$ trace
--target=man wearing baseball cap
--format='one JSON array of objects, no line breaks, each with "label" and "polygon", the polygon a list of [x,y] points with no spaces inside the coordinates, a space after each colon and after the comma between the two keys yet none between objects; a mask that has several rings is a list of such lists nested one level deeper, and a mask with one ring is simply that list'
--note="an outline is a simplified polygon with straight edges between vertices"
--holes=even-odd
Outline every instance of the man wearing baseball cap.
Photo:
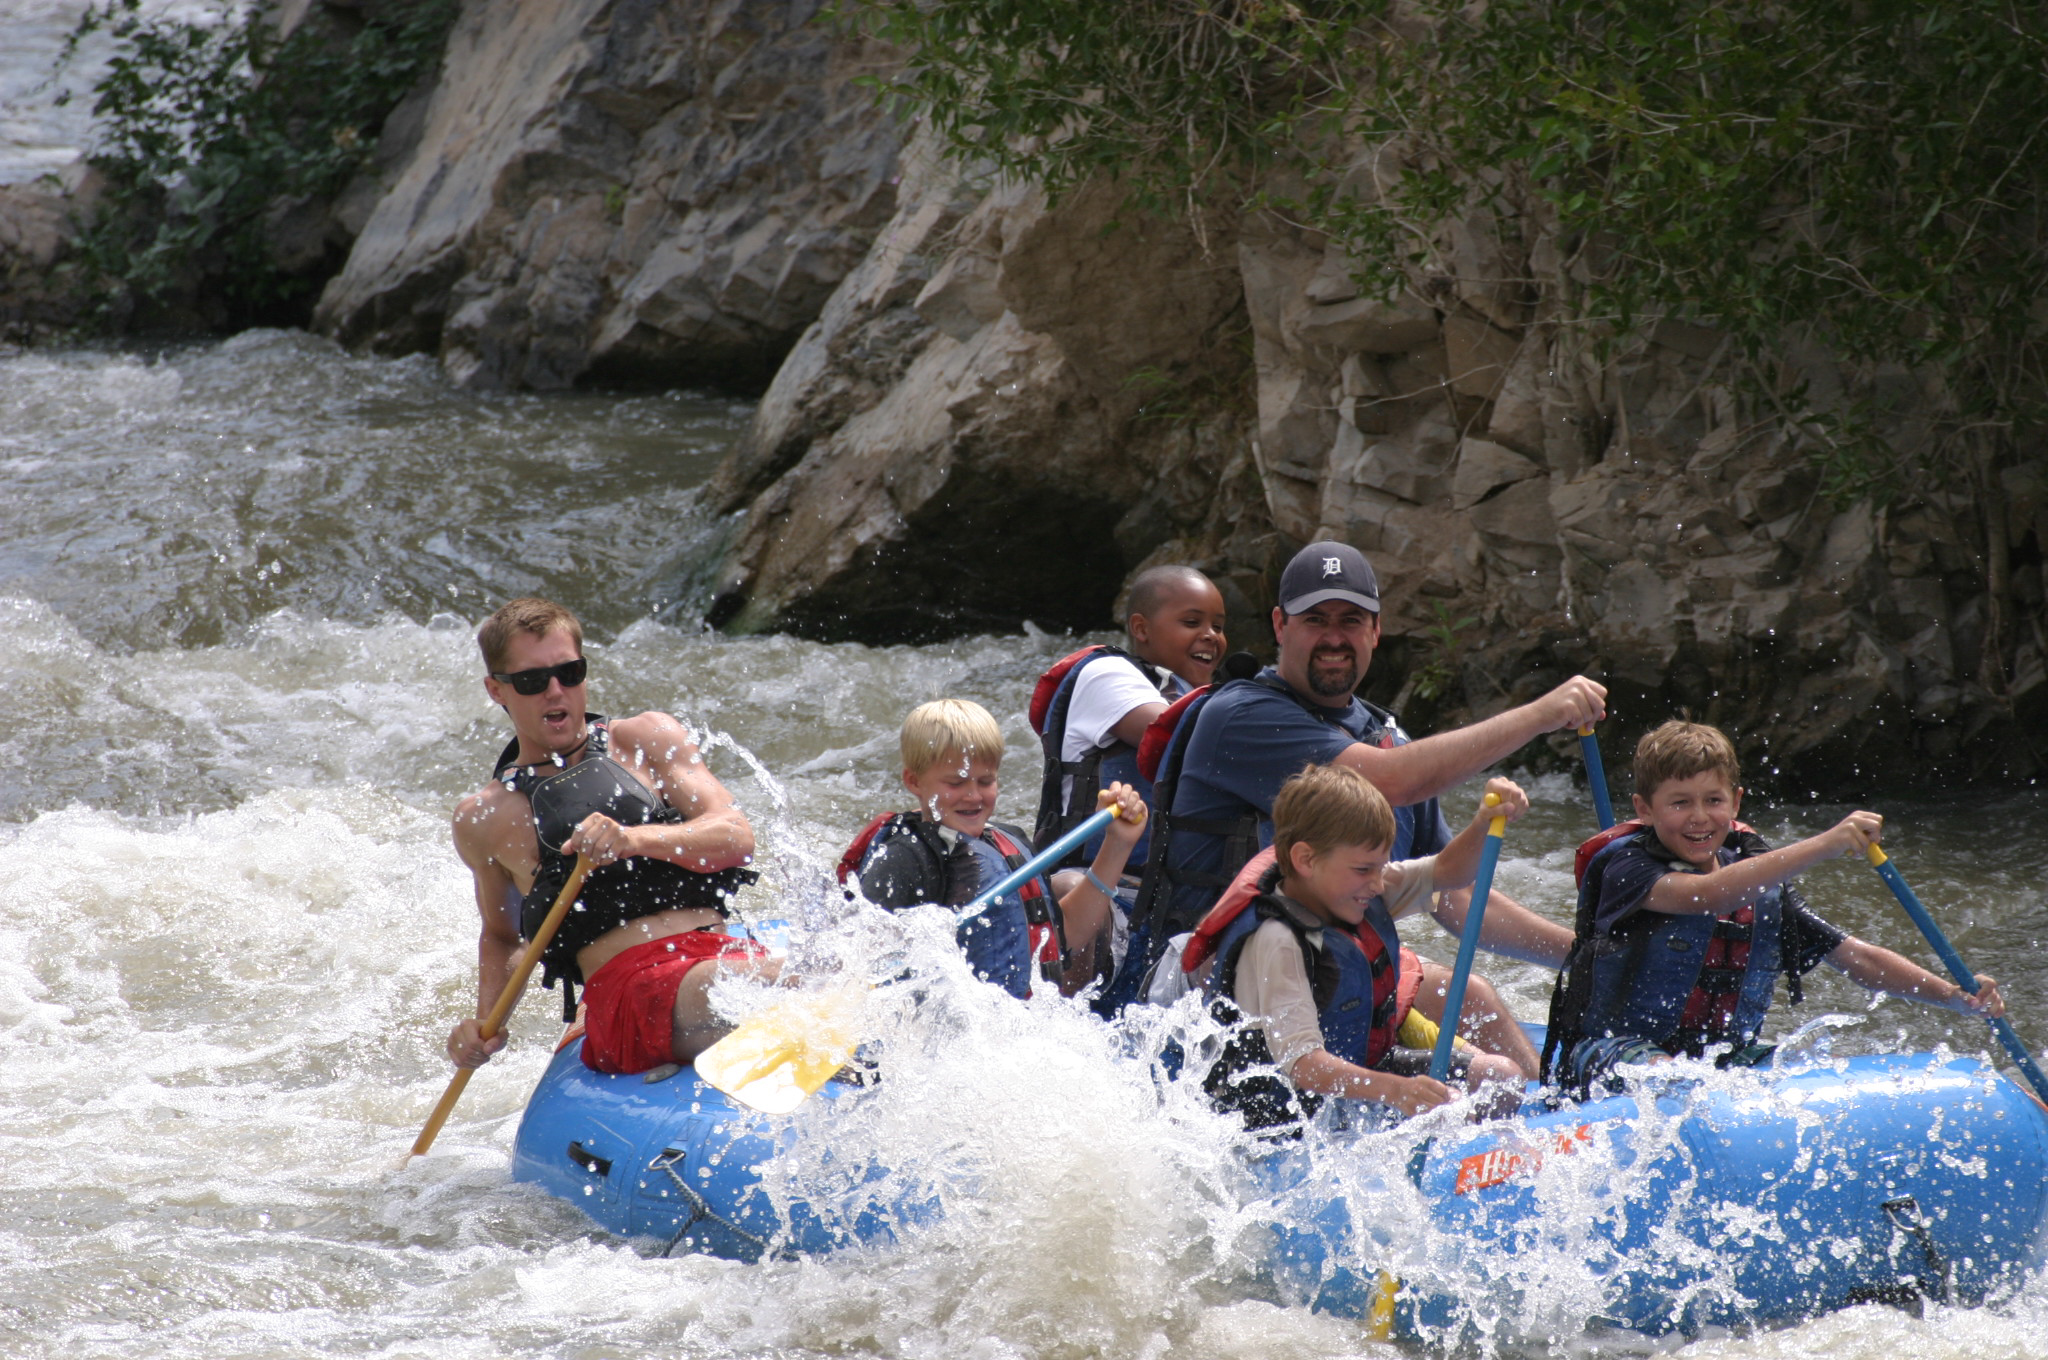
[{"label": "man wearing baseball cap", "polygon": [[[1150,923],[1155,941],[1193,926],[1252,850],[1270,841],[1272,802],[1286,779],[1307,765],[1333,763],[1358,769],[1379,788],[1396,810],[1394,860],[1434,854],[1451,839],[1436,797],[1547,732],[1592,724],[1604,718],[1605,687],[1579,675],[1532,702],[1450,732],[1411,741],[1391,715],[1355,697],[1380,638],[1380,594],[1375,574],[1361,552],[1347,544],[1325,540],[1300,549],[1283,571],[1273,618],[1278,661],[1255,676],[1220,688],[1195,716],[1167,820],[1174,825],[1162,867],[1170,888],[1166,921]],[[1561,966],[1572,932],[1497,894],[1489,900],[1483,942],[1490,950]],[[1495,1025],[1500,1048],[1535,1072],[1535,1053],[1504,1015]],[[1438,920],[1454,932],[1463,925],[1464,901],[1439,907]],[[1427,976],[1421,1006],[1428,1013],[1437,988]]]}]

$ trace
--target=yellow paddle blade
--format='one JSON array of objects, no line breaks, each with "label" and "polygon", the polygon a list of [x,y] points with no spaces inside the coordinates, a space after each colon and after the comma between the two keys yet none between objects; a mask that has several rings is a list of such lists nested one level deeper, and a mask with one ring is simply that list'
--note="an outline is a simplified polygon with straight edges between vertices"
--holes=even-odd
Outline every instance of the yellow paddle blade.
[{"label": "yellow paddle blade", "polygon": [[[1397,1033],[1397,1041],[1402,1047],[1425,1050],[1433,1050],[1440,1034],[1440,1026],[1412,1007],[1401,1020]],[[1454,1038],[1454,1047],[1470,1050],[1472,1046],[1462,1035]]]},{"label": "yellow paddle blade", "polygon": [[738,1102],[763,1113],[785,1114],[793,1111],[849,1062],[860,1039],[859,1024],[866,988],[849,983],[830,990],[788,995],[743,1020],[733,1031],[701,1053],[694,1064],[700,1078]]}]

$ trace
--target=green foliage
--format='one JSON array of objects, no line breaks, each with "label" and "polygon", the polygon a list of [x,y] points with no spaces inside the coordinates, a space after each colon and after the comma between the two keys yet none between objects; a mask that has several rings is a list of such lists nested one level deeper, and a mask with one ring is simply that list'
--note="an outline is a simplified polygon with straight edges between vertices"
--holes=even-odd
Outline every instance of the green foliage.
[{"label": "green foliage", "polygon": [[90,155],[110,184],[101,212],[81,243],[86,262],[103,278],[118,281],[143,302],[159,302],[202,281],[234,318],[258,318],[305,299],[321,280],[282,270],[274,258],[266,218],[279,206],[331,197],[368,163],[385,115],[437,63],[455,0],[418,0],[377,11],[347,40],[308,22],[280,43],[266,9],[219,0],[218,13],[200,21],[144,13],[139,0],[110,0],[87,10],[67,42],[66,59],[88,34],[106,32],[115,52],[93,89],[97,139]]},{"label": "green foliage", "polygon": [[[1893,0],[1502,0],[1489,4],[1371,0],[863,0],[875,27],[913,52],[893,89],[961,154],[1054,191],[1107,172],[1152,208],[1262,204],[1341,241],[1358,260],[1362,281],[1387,294],[1431,267],[1446,223],[1495,210],[1506,225],[1533,218],[1552,232],[1560,257],[1551,279],[1556,318],[1597,344],[1614,345],[1662,315],[1679,315],[1721,328],[1751,367],[1789,338],[1814,341],[1853,361],[1913,365],[1940,373],[1954,407],[1946,456],[1967,460],[2011,440],[2015,423],[2038,420],[2048,312],[2036,304],[2048,234],[2048,10],[2014,0],[1952,0],[1936,6]],[[1863,439],[1832,441],[1821,412],[1784,410],[1831,467],[1831,490],[1890,492],[1911,468]]]},{"label": "green foliage", "polygon": [[1155,365],[1144,365],[1130,372],[1121,383],[1122,390],[1136,395],[1141,401],[1136,416],[1137,420],[1178,424],[1195,420],[1198,414],[1191,395],[1174,375]]},{"label": "green foliage", "polygon": [[1447,693],[1456,682],[1466,640],[1462,635],[1479,622],[1475,616],[1456,616],[1455,611],[1441,599],[1432,602],[1434,620],[1421,631],[1428,644],[1427,655],[1416,671],[1415,692],[1422,700],[1433,701]]}]

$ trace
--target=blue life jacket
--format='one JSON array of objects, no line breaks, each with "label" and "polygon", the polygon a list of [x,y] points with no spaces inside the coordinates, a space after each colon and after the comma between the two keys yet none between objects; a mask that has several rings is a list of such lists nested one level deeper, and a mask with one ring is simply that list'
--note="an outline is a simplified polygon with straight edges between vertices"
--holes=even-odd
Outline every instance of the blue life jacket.
[{"label": "blue life jacket", "polygon": [[[1225,822],[1174,818],[1170,809],[1195,717],[1217,691],[1231,683],[1253,683],[1260,664],[1249,653],[1231,653],[1220,668],[1226,678],[1183,694],[1149,725],[1138,753],[1138,772],[1152,781],[1148,823],[1150,852],[1129,918],[1129,937],[1123,961],[1093,1007],[1097,1013],[1112,1019],[1138,999],[1172,932],[1194,924],[1172,920],[1169,909],[1176,887],[1184,883],[1213,888],[1218,897],[1245,862],[1258,851],[1259,819],[1250,813]],[[1176,829],[1225,836],[1230,870],[1219,876],[1170,868],[1172,840]]]},{"label": "blue life jacket", "polygon": [[[1149,927],[1160,947],[1172,932],[1191,928],[1201,913],[1176,917],[1171,910],[1175,889],[1184,885],[1209,889],[1211,905],[1258,850],[1261,816],[1253,809],[1227,820],[1197,819],[1173,813],[1173,803],[1191,736],[1207,703],[1229,685],[1260,684],[1258,662],[1247,653],[1232,653],[1220,668],[1225,678],[1195,690],[1177,700],[1149,726],[1139,753],[1139,772],[1151,774],[1155,796],[1151,804],[1153,854],[1149,858],[1132,915],[1132,927]],[[1214,835],[1225,839],[1225,857],[1220,872],[1210,873],[1174,867],[1170,851],[1175,834]]]},{"label": "blue life jacket", "polygon": [[1205,1079],[1205,1090],[1221,1108],[1241,1114],[1249,1128],[1262,1129],[1294,1124],[1320,1107],[1321,1096],[1298,1090],[1278,1075],[1263,1029],[1246,1021],[1235,1000],[1239,962],[1250,938],[1265,921],[1277,920],[1290,927],[1302,951],[1327,1053],[1360,1067],[1375,1068],[1396,1041],[1399,979],[1399,943],[1394,924],[1380,899],[1371,902],[1362,932],[1316,922],[1303,908],[1277,893],[1267,892],[1231,922],[1218,942],[1217,963],[1206,987],[1213,1015],[1233,1032]]},{"label": "blue life jacket", "polygon": [[[1600,932],[1595,929],[1605,862],[1652,831],[1637,830],[1610,840],[1587,860],[1580,885],[1575,940],[1555,988],[1543,1058],[1546,1080],[1582,1040],[1609,1038],[1645,1041],[1670,1054],[1700,1055],[1708,1045],[1727,1043],[1741,1047],[1755,1042],[1768,1010],[1782,960],[1783,885],[1763,891],[1752,903],[1722,917],[1639,910],[1614,931]],[[1738,827],[1718,854],[1723,866],[1769,848],[1759,835]]]},{"label": "blue life jacket", "polygon": [[[518,738],[509,743],[495,765],[492,778],[529,799],[538,842],[539,866],[520,907],[520,935],[532,940],[568,879],[575,861],[561,847],[586,817],[598,812],[626,826],[681,822],[687,819],[608,753],[609,729],[605,717],[589,713],[587,746],[575,763],[517,766]],[[582,949],[625,922],[666,910],[707,907],[729,916],[731,894],[759,877],[753,870],[734,868],[710,873],[694,871],[667,860],[634,856],[589,871],[579,895],[541,955],[543,987],[562,982],[564,1022],[576,1019],[576,987],[584,981],[575,957]]]},{"label": "blue life jacket", "polygon": [[[1057,661],[1040,676],[1029,709],[1031,724],[1040,737],[1043,755],[1041,791],[1032,841],[1042,849],[1095,812],[1098,791],[1117,781],[1132,786],[1149,805],[1153,802],[1153,782],[1139,771],[1137,748],[1114,738],[1083,753],[1073,761],[1064,760],[1068,718],[1074,692],[1083,671],[1091,664],[1109,658],[1123,658],[1151,676],[1165,699],[1170,685],[1170,675],[1113,646],[1094,644]],[[1103,833],[1098,834],[1060,860],[1053,868],[1081,867],[1091,863],[1102,845]],[[1137,871],[1145,866],[1150,842],[1149,825],[1131,849],[1126,867]]]}]

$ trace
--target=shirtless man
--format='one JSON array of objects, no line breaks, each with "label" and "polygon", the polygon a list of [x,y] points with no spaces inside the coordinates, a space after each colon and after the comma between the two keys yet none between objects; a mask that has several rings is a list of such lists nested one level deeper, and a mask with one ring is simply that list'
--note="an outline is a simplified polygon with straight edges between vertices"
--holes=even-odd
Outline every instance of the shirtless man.
[{"label": "shirtless man", "polygon": [[[543,984],[564,983],[564,1019],[574,1018],[576,985],[583,985],[587,1031],[582,1058],[595,1071],[637,1072],[669,1062],[688,1063],[725,1031],[706,1000],[719,965],[772,978],[776,965],[752,945],[722,933],[730,895],[750,874],[755,837],[744,814],[705,764],[687,729],[666,713],[648,712],[611,722],[587,712],[581,625],[567,609],[548,601],[525,597],[501,607],[479,630],[487,693],[511,718],[515,734],[488,782],[459,803],[452,822],[457,851],[472,873],[480,921],[477,1017],[487,1014],[514,971],[522,944],[546,917],[580,853],[591,865],[579,899],[543,955]],[[503,1032],[484,1040],[479,1017],[458,1024],[447,1041],[447,1054],[459,1067],[478,1067],[505,1044]]]}]

